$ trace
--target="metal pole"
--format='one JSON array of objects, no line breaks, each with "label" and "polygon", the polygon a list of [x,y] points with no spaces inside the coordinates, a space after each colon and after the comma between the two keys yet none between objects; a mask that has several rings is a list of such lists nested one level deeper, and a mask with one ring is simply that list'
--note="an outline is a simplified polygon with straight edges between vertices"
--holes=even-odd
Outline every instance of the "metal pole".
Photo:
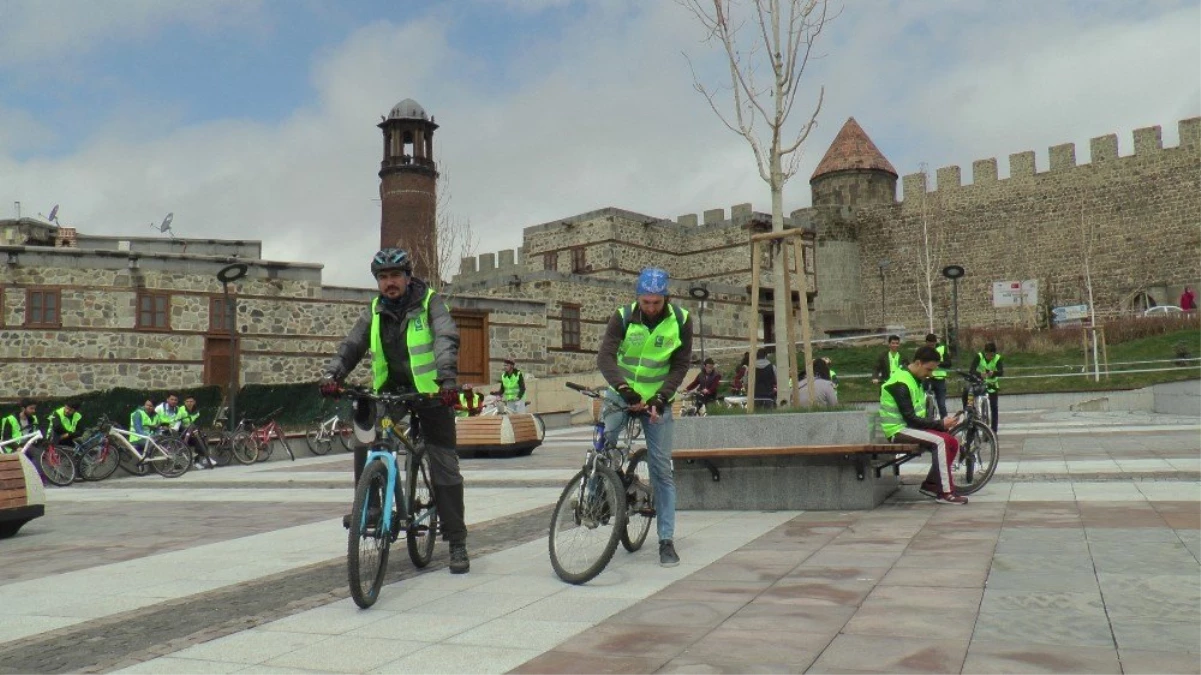
[{"label": "metal pole", "polygon": [[880,271],[881,287],[881,327],[886,328],[885,313],[885,273],[884,268],[882,265],[879,270]]},{"label": "metal pole", "polygon": [[700,301],[699,314],[700,338],[701,354],[702,366],[706,356],[705,347],[704,317],[706,306],[706,301]]},{"label": "metal pole", "polygon": [[230,367],[227,393],[229,401],[228,410],[227,429],[232,431],[237,424],[236,411],[236,400],[237,394],[235,386],[238,363],[237,362],[237,338],[235,301],[229,294],[227,281],[223,284],[228,326],[230,338]]},{"label": "metal pole", "polygon": [[952,293],[954,337],[951,348],[953,358],[957,358],[958,352],[959,322],[958,311],[958,296],[957,292],[958,278],[952,278]]}]

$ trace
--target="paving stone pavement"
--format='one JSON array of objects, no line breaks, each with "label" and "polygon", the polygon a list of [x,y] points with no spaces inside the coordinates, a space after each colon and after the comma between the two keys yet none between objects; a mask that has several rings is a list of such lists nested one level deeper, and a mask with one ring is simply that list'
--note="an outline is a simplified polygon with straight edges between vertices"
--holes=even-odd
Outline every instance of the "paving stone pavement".
[{"label": "paving stone pavement", "polygon": [[[681,512],[676,535],[683,563],[671,569],[657,567],[652,539],[638,555],[619,553],[604,574],[586,586],[568,586],[552,575],[546,553],[547,508],[578,463],[588,429],[554,431],[531,458],[464,459],[472,526],[473,573],[455,577],[438,568],[418,573],[396,555],[380,603],[364,612],[345,599],[345,536],[336,521],[349,502],[349,455],[335,455],[191,473],[179,479],[135,478],[50,491],[49,515],[0,546],[0,672],[970,672],[1201,672],[1201,424],[1195,418],[1113,413],[1070,414],[1031,412],[1002,417],[1002,471],[966,508],[931,503],[906,486],[883,506],[868,512]],[[162,583],[129,587],[129,577]]]}]

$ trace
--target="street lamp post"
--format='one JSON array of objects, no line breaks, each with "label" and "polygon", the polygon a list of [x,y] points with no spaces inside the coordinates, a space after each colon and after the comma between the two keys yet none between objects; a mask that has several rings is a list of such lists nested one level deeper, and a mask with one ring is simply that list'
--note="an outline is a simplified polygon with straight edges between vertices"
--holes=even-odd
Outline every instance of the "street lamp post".
[{"label": "street lamp post", "polygon": [[227,393],[228,398],[227,429],[232,430],[236,422],[236,389],[237,373],[239,366],[236,300],[229,292],[229,284],[237,281],[247,275],[248,265],[241,263],[233,263],[222,268],[216,275],[223,288],[227,327],[230,339],[230,363]]},{"label": "street lamp post", "polygon": [[881,310],[881,328],[886,330],[885,309],[886,304],[885,293],[885,274],[891,264],[890,260],[883,258],[878,264],[881,286],[881,298],[880,302]]},{"label": "street lamp post", "polygon": [[697,300],[699,305],[699,320],[700,340],[701,356],[702,364],[706,357],[705,350],[704,315],[707,306],[707,299],[710,294],[708,289],[702,286],[694,286],[689,289],[690,296]]},{"label": "street lamp post", "polygon": [[952,356],[956,357],[958,353],[958,333],[959,329],[958,308],[958,282],[965,274],[965,269],[959,265],[948,265],[942,269],[943,276],[952,282],[952,324],[953,326],[951,339],[948,341]]}]

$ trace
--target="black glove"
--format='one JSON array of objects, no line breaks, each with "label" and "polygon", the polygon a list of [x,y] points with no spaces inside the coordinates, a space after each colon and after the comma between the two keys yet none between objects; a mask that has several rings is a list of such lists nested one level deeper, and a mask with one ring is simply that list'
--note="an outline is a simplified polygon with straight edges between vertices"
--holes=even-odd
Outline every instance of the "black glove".
[{"label": "black glove", "polygon": [[335,378],[327,376],[322,378],[319,384],[319,387],[321,395],[327,397],[335,397],[339,394],[340,386]]},{"label": "black glove", "polygon": [[663,412],[667,404],[664,398],[659,394],[657,394],[647,401],[647,407],[653,411],[657,415],[661,415]]},{"label": "black glove", "polygon": [[628,386],[623,386],[617,389],[618,394],[620,395],[627,405],[636,405],[642,401],[641,397],[638,393]]}]

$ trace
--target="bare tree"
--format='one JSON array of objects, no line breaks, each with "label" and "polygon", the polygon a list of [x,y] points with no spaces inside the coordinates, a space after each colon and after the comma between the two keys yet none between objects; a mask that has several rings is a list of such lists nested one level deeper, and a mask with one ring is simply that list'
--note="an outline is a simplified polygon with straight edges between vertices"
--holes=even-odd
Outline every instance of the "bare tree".
[{"label": "bare tree", "polygon": [[[941,222],[939,205],[937,197],[931,198],[930,193],[923,189],[920,205],[921,211],[920,218],[923,246],[920,252],[920,263],[919,300],[926,315],[928,333],[934,333],[936,304],[934,296],[934,284],[940,273],[945,242],[944,229]],[[928,180],[927,165],[923,163],[920,169],[921,174]]]},{"label": "bare tree", "polygon": [[1094,372],[1094,381],[1100,381],[1100,371],[1098,362],[1097,327],[1096,312],[1091,274],[1091,260],[1094,243],[1096,239],[1096,229],[1086,217],[1085,212],[1085,198],[1083,190],[1080,196],[1080,227],[1082,239],[1083,276],[1087,291],[1089,310],[1091,319],[1089,328],[1085,332],[1091,336],[1091,347]]},{"label": "bare tree", "polygon": [[[450,173],[444,169],[439,174],[436,185],[436,202],[435,239],[434,246],[425,247],[418,245],[413,245],[413,254],[416,262],[433,271],[427,281],[435,285],[441,292],[456,270],[460,258],[473,256],[479,244],[479,237],[474,231],[469,220],[454,213],[450,208],[452,193],[450,186]],[[427,256],[424,251],[433,250],[436,256],[436,260],[424,260]]]},{"label": "bare tree", "polygon": [[[769,185],[772,199],[772,232],[784,231],[783,187],[799,168],[800,149],[815,124],[824,99],[824,86],[818,88],[816,105],[794,134],[785,129],[801,89],[801,82],[816,42],[831,17],[827,0],[754,0],[748,3],[729,0],[676,0],[696,17],[708,33],[707,41],[717,43],[728,60],[732,107],[717,102],[718,94],[727,87],[712,88],[703,84],[693,68],[694,88],[703,95],[714,112],[726,127],[746,140],[754,153],[760,177]],[[795,345],[782,346],[786,341],[791,291],[783,287],[785,257],[781,246],[773,246],[771,257],[773,292],[774,331],[776,336],[776,368],[789,373]],[[770,71],[770,82],[762,85],[755,77],[765,65]],[[749,24],[754,32],[740,45],[740,31]],[[748,5],[749,18],[735,18],[732,14]],[[762,119],[766,129],[757,130],[754,125]],[[811,345],[804,344],[805,355],[811,354]]]}]

